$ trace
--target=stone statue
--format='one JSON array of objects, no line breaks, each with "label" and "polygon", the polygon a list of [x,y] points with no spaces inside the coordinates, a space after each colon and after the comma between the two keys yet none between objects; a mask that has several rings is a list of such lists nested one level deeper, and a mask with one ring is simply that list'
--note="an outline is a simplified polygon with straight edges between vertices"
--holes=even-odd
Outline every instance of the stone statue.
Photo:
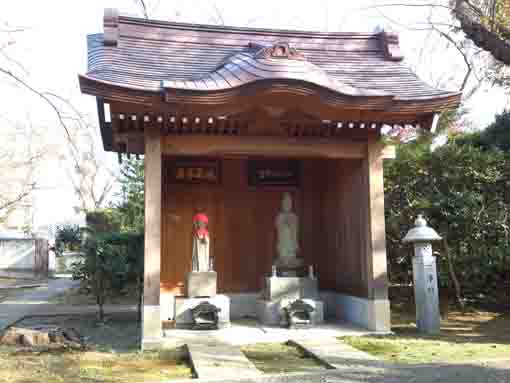
[{"label": "stone statue", "polygon": [[198,213],[193,218],[193,243],[192,266],[192,271],[197,272],[206,272],[210,271],[210,267],[209,250],[210,240],[208,228],[208,218],[206,214]]},{"label": "stone statue", "polygon": [[292,198],[290,193],[284,193],[282,200],[282,206],[281,210],[277,216],[275,222],[277,233],[277,249],[278,257],[276,261],[276,265],[291,268],[297,267],[301,265],[301,259],[298,259],[296,255],[299,250],[299,241],[298,232],[299,226],[298,217],[292,210]]}]

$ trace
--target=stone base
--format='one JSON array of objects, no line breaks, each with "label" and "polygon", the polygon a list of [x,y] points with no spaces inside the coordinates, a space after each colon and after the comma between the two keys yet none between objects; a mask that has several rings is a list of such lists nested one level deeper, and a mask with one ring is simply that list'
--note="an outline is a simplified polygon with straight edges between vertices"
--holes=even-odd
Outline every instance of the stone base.
[{"label": "stone base", "polygon": [[213,297],[203,298],[194,297],[196,298],[175,297],[175,328],[190,328],[194,325],[191,310],[202,302],[207,302],[221,309],[221,310],[218,314],[218,328],[228,327],[230,324],[230,299],[224,295],[217,295]]},{"label": "stone base", "polygon": [[191,298],[196,297],[214,297],[217,292],[217,273],[213,271],[207,272],[191,272],[186,275],[186,295]]},{"label": "stone base", "polygon": [[162,326],[160,310],[160,306],[158,305],[150,306],[152,305],[144,305],[142,309],[142,337],[141,342],[142,346],[142,350],[155,349],[160,347],[162,342]]},{"label": "stone base", "polygon": [[316,300],[319,298],[318,287],[318,281],[319,280],[305,277],[265,277],[265,290],[263,296],[266,301],[275,301],[277,302],[283,299],[288,300],[307,299]]},{"label": "stone base", "polygon": [[[257,302],[256,310],[258,319],[263,325],[270,326],[288,326],[284,308],[295,300],[293,299],[286,299],[278,301],[271,301],[260,299]],[[301,299],[306,303],[311,305],[315,310],[312,314],[311,319],[311,325],[317,325],[324,322],[324,305],[322,301],[309,299]]]},{"label": "stone base", "polygon": [[383,332],[391,332],[390,313],[390,307],[389,300],[385,299],[375,300],[367,299],[329,291],[325,291],[321,293],[321,299],[326,303],[327,313],[328,317],[350,322],[357,325],[372,331]]},{"label": "stone base", "polygon": [[295,269],[303,267],[305,261],[301,258],[283,257],[279,257],[275,260],[274,264],[277,268],[278,269],[282,268],[285,269]]}]

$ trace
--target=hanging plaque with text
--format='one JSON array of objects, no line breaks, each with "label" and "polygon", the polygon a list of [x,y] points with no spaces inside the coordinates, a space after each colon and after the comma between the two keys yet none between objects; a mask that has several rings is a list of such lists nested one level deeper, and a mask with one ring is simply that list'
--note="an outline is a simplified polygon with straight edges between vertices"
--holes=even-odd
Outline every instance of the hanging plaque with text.
[{"label": "hanging plaque with text", "polygon": [[220,168],[218,160],[177,160],[173,163],[171,178],[174,183],[207,183],[216,184],[220,182]]},{"label": "hanging plaque with text", "polygon": [[295,187],[299,186],[300,178],[300,172],[299,161],[293,160],[248,160],[248,184],[251,186],[286,186]]}]

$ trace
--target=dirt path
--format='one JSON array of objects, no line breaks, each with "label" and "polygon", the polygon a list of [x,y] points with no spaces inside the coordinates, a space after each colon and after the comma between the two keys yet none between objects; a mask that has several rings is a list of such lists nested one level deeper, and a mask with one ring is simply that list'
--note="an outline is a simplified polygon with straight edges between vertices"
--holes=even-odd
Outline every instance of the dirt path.
[{"label": "dirt path", "polygon": [[[346,360],[344,367],[337,370],[330,370],[325,372],[303,375],[266,375],[259,378],[244,378],[240,375],[238,378],[228,379],[229,382],[272,383],[401,383],[510,383],[510,359],[507,361],[479,362],[452,364],[406,365],[389,364],[389,363],[356,360]],[[207,382],[207,380],[199,379],[195,382]]]}]

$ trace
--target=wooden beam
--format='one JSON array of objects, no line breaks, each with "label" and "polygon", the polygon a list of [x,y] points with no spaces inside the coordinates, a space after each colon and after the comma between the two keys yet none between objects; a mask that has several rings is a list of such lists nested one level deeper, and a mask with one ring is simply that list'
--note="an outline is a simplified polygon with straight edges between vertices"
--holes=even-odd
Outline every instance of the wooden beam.
[{"label": "wooden beam", "polygon": [[394,145],[385,145],[381,152],[382,159],[395,159],[396,157],[396,146]]},{"label": "wooden beam", "polygon": [[155,129],[145,129],[145,154],[144,158],[145,170],[145,237],[144,270],[143,314],[142,343],[142,347],[145,348],[156,346],[160,342],[161,336],[160,299],[160,278],[161,256],[161,224],[162,168],[161,139],[159,130]]},{"label": "wooden beam", "polygon": [[320,138],[309,138],[263,137],[211,136],[167,136],[162,138],[162,153],[170,155],[208,156],[251,155],[278,157],[321,158],[364,158],[366,154],[366,142],[343,141]]},{"label": "wooden beam", "polygon": [[363,161],[362,172],[363,180],[362,184],[363,189],[359,191],[365,198],[366,209],[364,209],[366,240],[365,251],[362,255],[363,273],[363,278],[366,283],[368,299],[366,324],[369,329],[377,331],[390,331],[391,327],[390,320],[390,307],[388,297],[388,285],[384,204],[383,157],[385,147],[381,140],[369,140],[366,157]]},{"label": "wooden beam", "polygon": [[385,149],[384,144],[378,140],[373,140],[368,144],[367,151],[367,155],[363,162],[363,183],[366,196],[367,209],[366,234],[367,244],[365,257],[366,269],[366,278],[368,286],[368,299],[388,299],[388,291],[386,247],[384,203],[383,157]]}]

